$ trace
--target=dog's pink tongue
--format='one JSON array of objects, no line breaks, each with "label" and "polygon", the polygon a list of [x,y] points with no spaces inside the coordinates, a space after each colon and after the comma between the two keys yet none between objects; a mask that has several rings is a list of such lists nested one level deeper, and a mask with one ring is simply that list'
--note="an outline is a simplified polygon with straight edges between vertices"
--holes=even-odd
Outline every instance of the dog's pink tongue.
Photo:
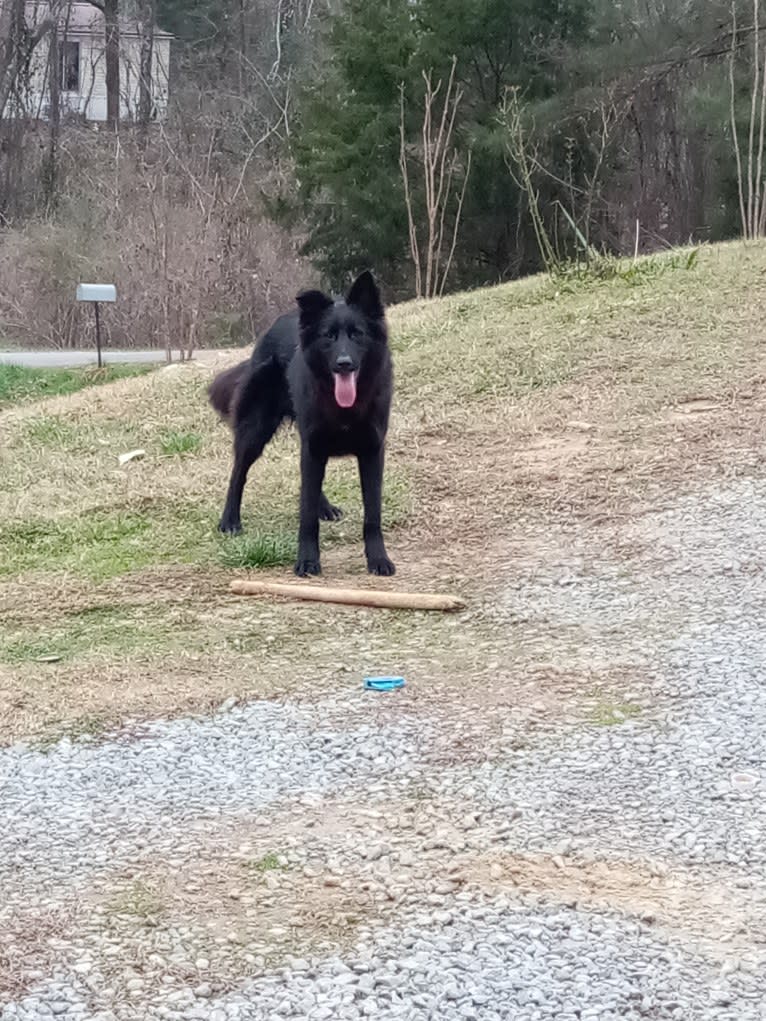
[{"label": "dog's pink tongue", "polygon": [[338,373],[334,373],[335,391],[335,398],[338,405],[343,408],[349,408],[354,405],[356,398],[356,380],[357,372],[342,375]]}]

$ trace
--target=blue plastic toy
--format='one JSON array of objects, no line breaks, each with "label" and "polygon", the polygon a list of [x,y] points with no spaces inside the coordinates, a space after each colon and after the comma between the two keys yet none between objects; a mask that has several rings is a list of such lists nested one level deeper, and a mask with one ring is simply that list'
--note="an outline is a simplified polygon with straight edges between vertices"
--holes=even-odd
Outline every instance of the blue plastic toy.
[{"label": "blue plastic toy", "polygon": [[401,688],[405,685],[405,681],[404,677],[398,676],[379,676],[375,677],[368,677],[364,678],[364,688],[377,691],[389,691]]}]

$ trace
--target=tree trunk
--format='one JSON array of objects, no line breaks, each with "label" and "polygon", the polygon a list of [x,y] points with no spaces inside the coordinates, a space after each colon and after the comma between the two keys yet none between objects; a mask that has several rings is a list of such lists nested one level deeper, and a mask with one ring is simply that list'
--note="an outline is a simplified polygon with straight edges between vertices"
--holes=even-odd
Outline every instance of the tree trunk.
[{"label": "tree trunk", "polygon": [[118,15],[119,11],[119,0],[104,0],[103,8],[105,19],[105,51],[107,107],[107,122],[110,129],[117,131],[120,117],[120,41]]},{"label": "tree trunk", "polygon": [[57,30],[53,30],[50,35],[48,59],[48,88],[50,109],[49,114],[49,131],[48,148],[44,168],[44,184],[46,207],[50,213],[56,204],[56,194],[61,105],[60,100],[61,52]]},{"label": "tree trunk", "polygon": [[11,96],[19,87],[20,78],[27,68],[33,52],[42,39],[56,24],[55,17],[51,15],[43,19],[33,31],[29,31],[26,22],[26,7],[25,0],[10,0],[7,6],[0,3],[0,119],[4,116],[7,104]]},{"label": "tree trunk", "polygon": [[140,41],[140,69],[138,118],[139,140],[142,149],[146,148],[153,101],[153,89],[152,72],[154,41],[154,30],[156,11],[156,0],[139,0],[138,11],[138,26]]}]

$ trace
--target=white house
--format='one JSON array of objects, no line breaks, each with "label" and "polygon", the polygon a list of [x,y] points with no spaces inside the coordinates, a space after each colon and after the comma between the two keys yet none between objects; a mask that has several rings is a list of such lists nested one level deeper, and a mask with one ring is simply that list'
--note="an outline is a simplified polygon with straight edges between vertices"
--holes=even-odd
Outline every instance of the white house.
[{"label": "white house", "polygon": [[[89,3],[59,3],[58,33],[60,60],[59,76],[62,113],[80,114],[86,121],[101,122],[107,121],[107,104],[105,62],[105,26],[104,13]],[[139,105],[140,54],[141,41],[135,21],[120,17],[120,119],[131,120],[137,117]],[[27,104],[27,115],[47,119],[49,112],[49,67],[50,37],[46,35],[35,49],[31,62]],[[169,96],[169,74],[171,35],[155,26],[154,35],[152,75],[153,119],[162,120],[166,116]],[[50,4],[41,0],[27,0],[27,25],[32,28],[50,16]]]}]

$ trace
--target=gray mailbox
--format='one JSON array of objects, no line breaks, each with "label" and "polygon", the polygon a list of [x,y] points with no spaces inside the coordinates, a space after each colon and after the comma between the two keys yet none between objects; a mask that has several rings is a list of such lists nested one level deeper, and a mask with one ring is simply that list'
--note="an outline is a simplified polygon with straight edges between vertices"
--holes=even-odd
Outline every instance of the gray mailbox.
[{"label": "gray mailbox", "polygon": [[94,303],[96,331],[97,355],[97,362],[100,369],[102,365],[102,359],[99,306],[101,302],[110,303],[116,302],[116,286],[108,284],[88,284],[82,283],[77,286],[76,298],[77,302],[90,302]]}]

